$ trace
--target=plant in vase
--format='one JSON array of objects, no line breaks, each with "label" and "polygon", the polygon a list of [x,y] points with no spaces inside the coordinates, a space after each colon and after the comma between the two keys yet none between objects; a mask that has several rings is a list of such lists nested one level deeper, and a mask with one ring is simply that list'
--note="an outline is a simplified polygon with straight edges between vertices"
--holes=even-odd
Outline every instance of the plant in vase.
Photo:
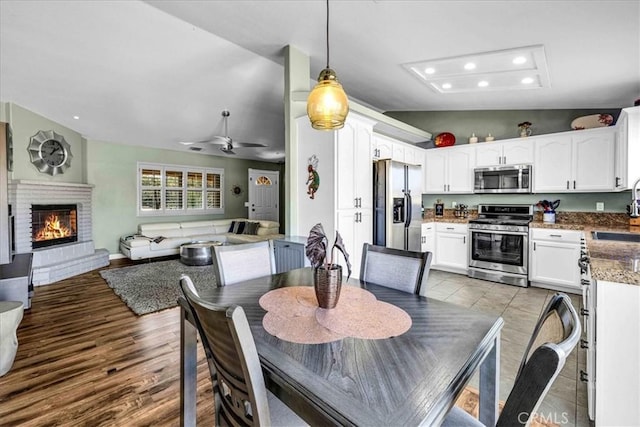
[{"label": "plant in vase", "polygon": [[329,246],[329,242],[322,226],[319,222],[311,230],[307,241],[306,250],[306,254],[314,268],[314,287],[319,306],[326,309],[335,308],[339,298],[342,280],[342,267],[338,264],[334,262],[334,254],[336,249],[340,251],[343,255],[345,260],[348,272],[348,278],[351,274],[351,265],[349,261],[349,256],[344,246],[344,243],[340,234],[336,230],[336,235],[333,245]]}]

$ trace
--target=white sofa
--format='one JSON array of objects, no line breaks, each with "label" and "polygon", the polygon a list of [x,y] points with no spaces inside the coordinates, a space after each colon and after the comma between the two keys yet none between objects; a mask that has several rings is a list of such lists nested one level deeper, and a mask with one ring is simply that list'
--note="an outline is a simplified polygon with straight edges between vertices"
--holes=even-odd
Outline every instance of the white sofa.
[{"label": "white sofa", "polygon": [[[229,242],[234,244],[255,242],[265,240],[283,238],[284,234],[279,234],[279,222],[260,220],[254,221],[242,218],[214,220],[139,224],[137,233],[120,237],[120,250],[124,255],[133,260],[137,260],[178,254],[181,244],[199,241],[214,241]],[[246,227],[241,234],[230,232],[232,222],[239,223],[259,223],[254,234],[245,234],[251,227]]]}]

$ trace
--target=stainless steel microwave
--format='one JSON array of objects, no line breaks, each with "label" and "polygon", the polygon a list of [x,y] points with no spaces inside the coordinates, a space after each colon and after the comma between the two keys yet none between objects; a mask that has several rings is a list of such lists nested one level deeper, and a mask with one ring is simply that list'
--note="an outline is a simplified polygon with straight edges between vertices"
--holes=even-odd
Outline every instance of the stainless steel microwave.
[{"label": "stainless steel microwave", "polygon": [[492,167],[476,168],[474,171],[474,193],[532,193],[531,183],[532,165],[503,165]]}]

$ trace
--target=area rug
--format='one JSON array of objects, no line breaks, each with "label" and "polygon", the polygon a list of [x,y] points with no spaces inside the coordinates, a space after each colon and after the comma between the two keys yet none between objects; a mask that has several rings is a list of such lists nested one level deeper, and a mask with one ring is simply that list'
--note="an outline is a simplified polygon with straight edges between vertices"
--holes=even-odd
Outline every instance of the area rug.
[{"label": "area rug", "polygon": [[215,273],[212,266],[188,266],[183,264],[178,260],[168,260],[99,271],[101,275],[113,290],[134,313],[141,315],[177,306],[177,298],[182,295],[179,284],[181,274],[188,274],[194,282],[197,290],[201,292],[216,287]]}]

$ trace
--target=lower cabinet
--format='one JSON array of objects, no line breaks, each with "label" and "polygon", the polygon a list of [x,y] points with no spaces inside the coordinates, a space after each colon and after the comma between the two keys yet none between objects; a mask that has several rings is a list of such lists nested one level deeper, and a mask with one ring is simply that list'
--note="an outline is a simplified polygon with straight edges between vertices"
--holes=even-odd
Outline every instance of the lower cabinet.
[{"label": "lower cabinet", "polygon": [[[371,211],[367,210],[342,210],[337,212],[337,229],[342,237],[352,268],[352,277],[359,278],[363,247],[364,243],[372,243],[373,231],[373,215]],[[337,261],[343,266],[343,275],[346,276],[347,272],[343,257],[338,254],[336,249],[334,256],[338,257]],[[329,237],[329,244],[332,245],[335,236]]]},{"label": "lower cabinet", "polygon": [[286,272],[295,269],[310,266],[310,263],[305,253],[306,237],[298,236],[287,236],[282,239],[274,240],[275,261],[276,267],[276,273]]},{"label": "lower cabinet", "polygon": [[595,426],[637,426],[640,420],[640,383],[640,339],[640,286],[598,280],[593,282],[597,289],[596,296],[595,373],[589,371],[589,375],[595,375]]},{"label": "lower cabinet", "polygon": [[578,263],[580,256],[580,240],[582,235],[581,231],[550,229],[540,229],[532,228],[530,232],[529,259],[529,280],[532,286],[580,294],[582,290],[580,282],[580,270]]},{"label": "lower cabinet", "polygon": [[[435,223],[422,223],[421,226],[421,252],[430,252],[435,253]],[[432,261],[433,264],[433,258]]]},{"label": "lower cabinet", "polygon": [[433,262],[432,268],[463,274],[467,274],[468,264],[468,228],[467,224],[451,223],[435,223],[435,244]]}]

